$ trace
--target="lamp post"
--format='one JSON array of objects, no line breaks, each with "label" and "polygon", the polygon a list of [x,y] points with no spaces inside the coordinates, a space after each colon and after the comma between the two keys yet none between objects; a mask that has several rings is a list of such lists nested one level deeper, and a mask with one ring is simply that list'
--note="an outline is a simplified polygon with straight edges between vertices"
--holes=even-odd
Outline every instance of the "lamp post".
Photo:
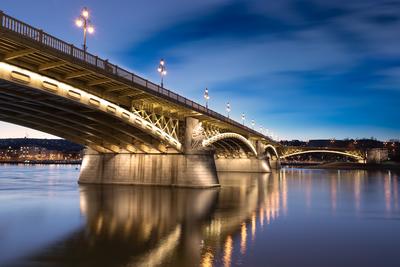
[{"label": "lamp post", "polygon": [[163,77],[167,74],[167,70],[166,68],[164,59],[161,59],[157,70],[159,73],[161,77],[161,86],[163,89]]},{"label": "lamp post", "polygon": [[226,107],[227,115],[228,119],[230,117],[230,113],[231,109],[230,102],[227,102]]},{"label": "lamp post", "polygon": [[208,100],[210,99],[209,94],[208,88],[205,88],[204,94],[204,98],[206,102],[206,107],[208,110]]},{"label": "lamp post", "polygon": [[92,34],[94,33],[94,27],[91,23],[90,19],[89,18],[89,12],[87,8],[88,7],[84,7],[81,12],[80,16],[76,19],[75,23],[79,28],[83,28],[83,32],[84,38],[83,49],[85,53],[87,49],[86,40],[87,33]]},{"label": "lamp post", "polygon": [[241,116],[242,122],[243,126],[245,122],[245,115],[243,112]]}]

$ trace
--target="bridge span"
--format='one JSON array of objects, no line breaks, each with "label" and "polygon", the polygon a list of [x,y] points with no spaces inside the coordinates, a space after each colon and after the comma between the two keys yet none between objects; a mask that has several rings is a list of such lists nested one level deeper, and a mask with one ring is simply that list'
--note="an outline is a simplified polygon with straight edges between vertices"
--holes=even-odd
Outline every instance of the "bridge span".
[{"label": "bridge span", "polygon": [[0,11],[0,120],[24,126],[58,136],[86,146],[79,183],[109,183],[144,184],[207,187],[219,185],[217,171],[268,172],[273,168],[279,168],[281,146],[269,137],[137,75],[59,39],[41,30],[31,26]]},{"label": "bridge span", "polygon": [[323,147],[294,147],[286,146],[280,148],[279,158],[282,160],[292,157],[300,155],[309,154],[321,153],[328,154],[333,154],[350,158],[360,163],[366,163],[367,154],[363,151],[358,149],[351,149]]}]

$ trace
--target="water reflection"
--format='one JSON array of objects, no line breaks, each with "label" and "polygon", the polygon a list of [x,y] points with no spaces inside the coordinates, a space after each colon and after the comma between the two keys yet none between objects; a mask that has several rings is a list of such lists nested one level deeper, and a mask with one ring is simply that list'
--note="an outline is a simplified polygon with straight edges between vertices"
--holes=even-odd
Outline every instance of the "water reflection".
[{"label": "water reflection", "polygon": [[[198,250],[202,239],[199,225],[209,218],[217,199],[218,189],[198,190],[159,188],[119,186],[102,187],[85,186],[81,188],[80,199],[81,207],[86,207],[80,210],[87,220],[85,233],[92,252],[97,251],[100,255],[106,243],[109,247],[111,253],[116,253],[119,263],[135,266],[155,266],[170,261],[175,261],[183,264],[194,260],[199,261],[200,257]],[[175,257],[180,250],[184,257]],[[110,266],[115,264],[117,260],[112,260]],[[101,259],[98,263],[105,263]],[[104,257],[109,258],[109,254]]]},{"label": "water reflection", "polygon": [[[400,217],[398,209],[398,176],[391,173],[352,171],[288,170],[261,175],[257,174],[227,173],[220,174],[222,187],[217,189],[197,190],[192,189],[119,186],[79,186],[79,210],[84,219],[84,226],[65,238],[57,240],[19,262],[15,266],[174,266],[295,266],[353,266],[357,265],[374,266],[383,260],[385,266],[397,266],[396,248],[400,243]],[[355,246],[363,246],[361,251],[349,249]]]}]

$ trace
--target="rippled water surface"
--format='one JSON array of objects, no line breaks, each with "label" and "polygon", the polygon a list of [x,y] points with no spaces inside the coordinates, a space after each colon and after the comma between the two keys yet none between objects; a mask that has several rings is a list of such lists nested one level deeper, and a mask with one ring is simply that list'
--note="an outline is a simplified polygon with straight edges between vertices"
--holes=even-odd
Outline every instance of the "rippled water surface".
[{"label": "rippled water surface", "polygon": [[399,175],[389,172],[345,171],[285,169],[275,173],[259,175],[253,174],[228,173],[220,174],[221,188],[201,190],[154,187],[112,186],[78,186],[77,181],[79,167],[58,165],[36,166],[0,165],[0,266],[263,266],[400,266],[400,249]]}]

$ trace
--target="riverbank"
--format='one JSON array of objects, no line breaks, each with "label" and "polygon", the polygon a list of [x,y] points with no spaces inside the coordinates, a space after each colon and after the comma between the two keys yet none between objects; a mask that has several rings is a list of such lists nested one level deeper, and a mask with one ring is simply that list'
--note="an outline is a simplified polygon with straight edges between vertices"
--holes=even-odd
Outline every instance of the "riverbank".
[{"label": "riverbank", "polygon": [[302,168],[313,169],[338,169],[361,170],[387,170],[400,171],[400,163],[398,162],[392,162],[388,161],[390,162],[376,163],[369,163],[365,164],[361,163],[341,162],[325,163],[320,164],[310,163],[312,164],[306,163],[297,163],[283,164],[283,166]]}]

